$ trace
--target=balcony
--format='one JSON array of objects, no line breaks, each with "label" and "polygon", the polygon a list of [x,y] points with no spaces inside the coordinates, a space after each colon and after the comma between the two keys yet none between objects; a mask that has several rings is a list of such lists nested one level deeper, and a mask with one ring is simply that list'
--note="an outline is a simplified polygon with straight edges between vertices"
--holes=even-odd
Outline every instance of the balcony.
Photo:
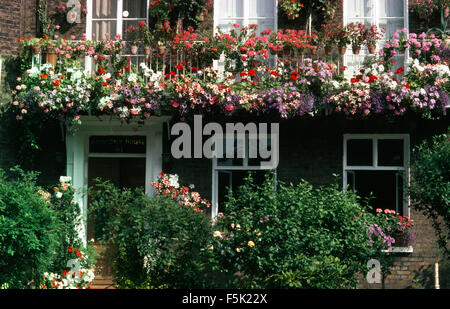
[{"label": "balcony", "polygon": [[[350,118],[364,118],[378,116],[394,118],[409,113],[416,113],[423,117],[435,119],[442,117],[449,105],[448,92],[449,87],[448,48],[443,41],[435,37],[401,33],[402,39],[393,38],[372,55],[368,56],[368,63],[353,74],[345,74],[347,69],[342,62],[342,51],[334,46],[330,53],[329,46],[323,46],[320,34],[308,34],[295,30],[281,30],[275,34],[267,30],[258,35],[255,27],[238,28],[210,37],[202,37],[191,31],[184,31],[167,41],[153,41],[148,46],[140,42],[138,48],[120,38],[106,38],[100,41],[66,41],[59,38],[21,39],[22,57],[29,59],[32,67],[19,78],[11,107],[20,121],[37,115],[58,119],[70,126],[81,124],[80,115],[107,115],[125,120],[144,120],[163,113],[175,114],[182,119],[191,114],[215,113],[229,115],[241,114],[268,115],[275,118],[287,118],[320,116],[338,113]],[[391,71],[396,55],[406,51],[410,56],[410,66]]]}]

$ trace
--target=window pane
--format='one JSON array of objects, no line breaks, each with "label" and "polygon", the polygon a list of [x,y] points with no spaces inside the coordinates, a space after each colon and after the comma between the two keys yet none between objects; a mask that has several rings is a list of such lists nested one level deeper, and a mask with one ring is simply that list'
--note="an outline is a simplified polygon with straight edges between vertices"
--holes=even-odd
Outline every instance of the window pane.
[{"label": "window pane", "polygon": [[389,139],[382,140],[378,140],[378,166],[403,166],[404,164],[403,140]]},{"label": "window pane", "polygon": [[369,201],[369,205],[372,206],[374,212],[378,208],[396,210],[397,204],[399,213],[402,214],[403,207],[402,200],[398,200],[398,195],[403,193],[402,188],[402,182],[396,180],[398,179],[396,171],[354,171],[355,175],[355,188],[358,195],[364,198],[368,198],[371,194],[373,198]]},{"label": "window pane", "polygon": [[379,16],[382,17],[402,17],[404,16],[403,9],[403,1],[399,0],[376,0],[379,1]]},{"label": "window pane", "polygon": [[147,0],[124,0],[123,3],[123,11],[128,11],[129,15],[128,14],[127,18],[146,18],[147,16],[146,17]]},{"label": "window pane", "polygon": [[347,165],[352,166],[373,166],[372,151],[373,147],[371,139],[352,139],[347,141]]},{"label": "window pane", "polygon": [[117,1],[115,0],[93,0],[93,11],[92,16],[94,19],[103,18],[117,18]]},{"label": "window pane", "polygon": [[96,40],[100,40],[105,37],[105,34],[108,33],[112,39],[117,34],[116,31],[116,21],[93,21],[92,31],[93,39]]},{"label": "window pane", "polygon": [[366,17],[372,17],[373,15],[373,1],[375,0],[347,0],[343,3],[345,3],[345,8],[346,13],[349,18],[355,17],[359,18]]},{"label": "window pane", "polygon": [[404,28],[404,19],[380,19],[379,22],[379,27],[386,30],[385,34],[384,39],[390,39],[395,32]]},{"label": "window pane", "polygon": [[243,4],[244,6],[243,0],[215,0],[219,2],[216,4],[217,10],[217,12],[219,19],[228,18],[244,17],[243,16]]}]

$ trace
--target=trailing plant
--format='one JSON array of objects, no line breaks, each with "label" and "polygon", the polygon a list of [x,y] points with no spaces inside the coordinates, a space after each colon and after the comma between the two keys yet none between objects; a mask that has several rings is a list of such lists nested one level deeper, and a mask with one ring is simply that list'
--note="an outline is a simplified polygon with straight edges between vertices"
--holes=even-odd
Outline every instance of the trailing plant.
[{"label": "trailing plant", "polygon": [[450,169],[450,130],[445,134],[434,136],[431,141],[424,141],[413,149],[411,172],[411,181],[409,191],[412,202],[412,206],[417,210],[423,212],[424,215],[431,220],[437,236],[438,236],[438,245],[447,257],[450,252],[448,242],[450,238],[450,176],[448,172]]},{"label": "trailing plant", "polygon": [[207,217],[188,205],[181,205],[169,196],[159,196],[155,198],[148,198],[141,189],[134,190],[117,188],[109,182],[102,182],[98,181],[94,187],[90,188],[89,196],[92,201],[90,205],[90,213],[97,217],[101,214],[104,223],[99,233],[104,233],[100,239],[116,246],[117,252],[113,259],[114,278],[117,285],[122,288],[203,288],[207,283],[204,271],[205,264],[201,254],[204,249],[211,234],[210,226]]}]

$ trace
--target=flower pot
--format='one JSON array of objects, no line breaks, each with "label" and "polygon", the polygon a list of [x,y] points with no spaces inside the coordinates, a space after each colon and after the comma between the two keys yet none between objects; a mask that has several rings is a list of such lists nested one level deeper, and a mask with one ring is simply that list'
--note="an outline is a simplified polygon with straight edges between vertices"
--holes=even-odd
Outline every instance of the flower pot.
[{"label": "flower pot", "polygon": [[332,46],[325,46],[325,54],[329,56],[330,55],[332,54]]},{"label": "flower pot", "polygon": [[367,48],[368,46],[368,50],[370,54],[375,54],[376,48],[376,46],[374,45],[368,45]]},{"label": "flower pot", "polygon": [[151,54],[152,48],[149,46],[144,46],[144,53],[147,57],[148,56]]},{"label": "flower pot", "polygon": [[38,45],[34,46],[32,46],[32,50],[34,55],[38,55],[40,52],[41,47]]},{"label": "flower pot", "polygon": [[57,62],[58,58],[58,54],[56,52],[52,51],[48,51],[46,55],[46,62],[50,64],[54,67],[56,67]]},{"label": "flower pot", "polygon": [[352,46],[352,50],[353,54],[358,55],[359,55],[361,47],[359,46]]},{"label": "flower pot", "polygon": [[138,52],[138,46],[136,45],[131,45],[130,50],[131,50],[131,54],[136,55]]},{"label": "flower pot", "polygon": [[310,49],[311,55],[315,55],[313,56],[317,55],[317,46],[314,46]]},{"label": "flower pot", "polygon": [[158,46],[158,50],[159,54],[164,55],[166,51],[166,46]]},{"label": "flower pot", "polygon": [[347,48],[346,46],[342,46],[340,47],[339,48],[339,54],[341,55],[345,55]]}]

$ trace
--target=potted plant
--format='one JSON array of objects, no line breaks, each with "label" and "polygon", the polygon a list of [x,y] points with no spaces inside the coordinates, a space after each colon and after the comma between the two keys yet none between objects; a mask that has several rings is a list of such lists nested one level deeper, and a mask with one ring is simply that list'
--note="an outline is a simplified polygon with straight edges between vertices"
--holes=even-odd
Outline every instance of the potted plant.
[{"label": "potted plant", "polygon": [[281,10],[285,12],[288,17],[289,20],[293,20],[299,16],[299,13],[304,6],[303,3],[302,4],[300,0],[280,0],[279,2],[279,6]]},{"label": "potted plant", "polygon": [[367,32],[367,27],[363,24],[359,22],[357,23],[352,23],[348,24],[348,29],[350,33],[352,48],[353,54],[358,55],[360,52],[361,46],[366,42]]},{"label": "potted plant", "polygon": [[45,43],[43,38],[35,38],[31,37],[27,38],[18,40],[23,47],[29,47],[34,55],[36,55],[40,54],[41,50],[41,48]]},{"label": "potted plant", "polygon": [[313,30],[310,37],[309,36],[310,49],[311,55],[317,55],[317,53],[319,42],[319,36],[316,31]]},{"label": "potted plant", "polygon": [[331,55],[333,47],[336,43],[336,39],[335,24],[324,24],[323,26],[322,24],[321,38],[320,42],[324,45],[325,53],[327,56]]},{"label": "potted plant", "polygon": [[338,47],[339,53],[341,55],[345,55],[347,48],[347,44],[348,46],[351,42],[351,35],[349,31],[348,27],[344,27],[342,24],[338,23],[335,27],[336,39],[336,43]]},{"label": "potted plant", "polygon": [[385,31],[384,29],[380,29],[375,25],[373,25],[367,29],[366,42],[366,44],[368,48],[370,54],[374,54],[376,49],[376,45],[379,40],[383,37]]},{"label": "potted plant", "polygon": [[130,43],[130,48],[131,54],[136,55],[138,52],[140,37],[140,30],[139,26],[137,29],[135,26],[131,25],[125,30],[126,35],[125,39]]},{"label": "potted plant", "polygon": [[139,22],[140,36],[141,40],[144,46],[144,52],[146,56],[150,56],[152,48],[151,47],[154,41],[154,38],[149,28],[147,23],[145,21],[141,21]]}]

